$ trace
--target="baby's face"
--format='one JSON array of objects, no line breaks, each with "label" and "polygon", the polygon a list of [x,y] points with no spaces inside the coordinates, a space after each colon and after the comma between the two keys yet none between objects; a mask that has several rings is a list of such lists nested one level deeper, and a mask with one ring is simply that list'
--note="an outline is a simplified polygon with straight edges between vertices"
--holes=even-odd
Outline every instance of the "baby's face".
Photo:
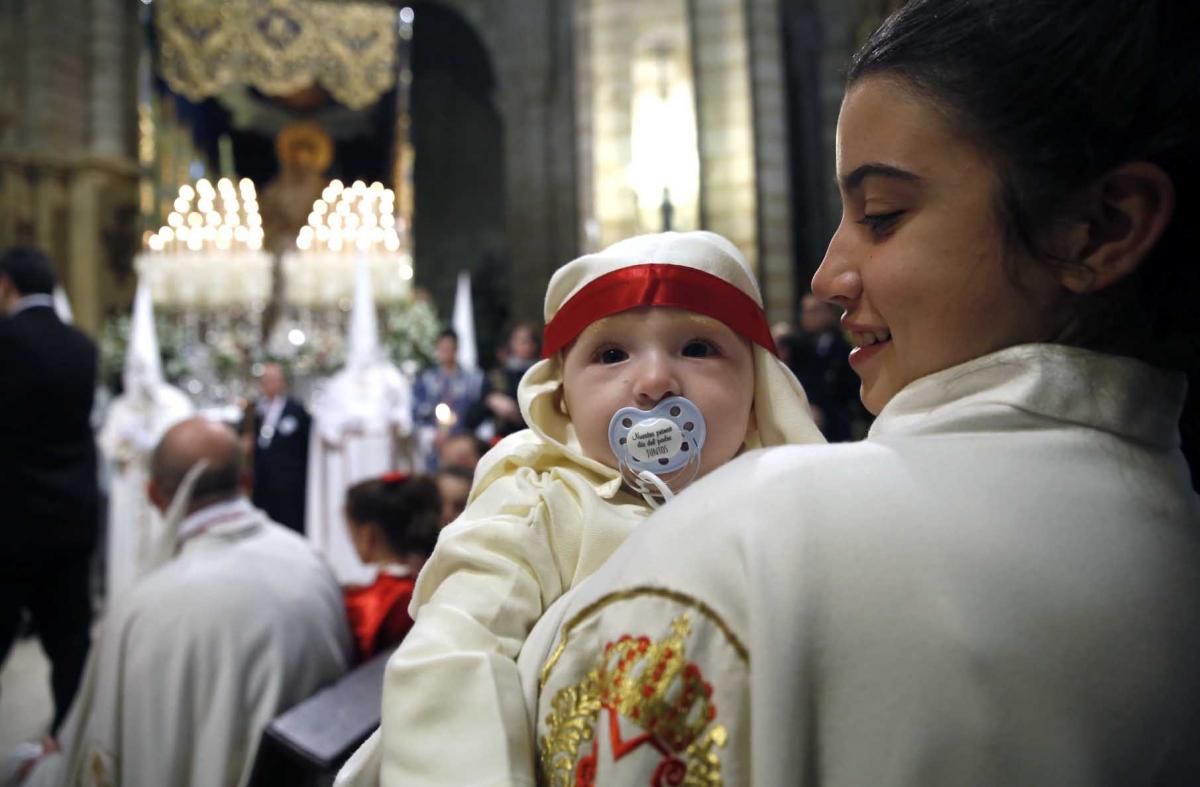
[{"label": "baby's face", "polygon": [[585,455],[616,468],[618,463],[608,443],[608,427],[614,412],[626,406],[649,409],[668,396],[683,396],[698,406],[706,420],[707,432],[698,475],[702,476],[733,458],[743,444],[750,425],[755,381],[751,343],[719,321],[681,309],[662,307],[644,307],[603,318],[585,329],[565,352],[563,398]]}]

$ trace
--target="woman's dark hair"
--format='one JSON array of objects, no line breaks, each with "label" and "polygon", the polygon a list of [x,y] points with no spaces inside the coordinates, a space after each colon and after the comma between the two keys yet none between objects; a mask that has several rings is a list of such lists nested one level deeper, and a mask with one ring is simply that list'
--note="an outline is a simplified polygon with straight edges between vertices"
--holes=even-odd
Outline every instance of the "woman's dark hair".
[{"label": "woman's dark hair", "polygon": [[374,523],[381,528],[389,546],[397,555],[414,554],[430,555],[436,543],[441,501],[434,478],[426,475],[389,474],[359,482],[347,489],[345,509],[348,520],[362,524]]},{"label": "woman's dark hair", "polygon": [[[896,77],[938,107],[954,126],[991,158],[998,179],[997,210],[1009,250],[1025,250],[1036,260],[1055,267],[1072,264],[1043,249],[1049,229],[1064,218],[1079,194],[1111,169],[1127,161],[1149,161],[1170,176],[1177,196],[1172,221],[1136,273],[1104,291],[1078,299],[1077,329],[1064,339],[1082,347],[1134,357],[1162,367],[1190,372],[1193,392],[1200,387],[1200,307],[1195,300],[1200,284],[1200,219],[1197,196],[1200,170],[1200,59],[1195,32],[1200,29],[1200,2],[1185,0],[910,0],[871,36],[850,62],[848,85],[870,75]],[[1184,422],[1185,439],[1195,426],[1196,393]]]}]

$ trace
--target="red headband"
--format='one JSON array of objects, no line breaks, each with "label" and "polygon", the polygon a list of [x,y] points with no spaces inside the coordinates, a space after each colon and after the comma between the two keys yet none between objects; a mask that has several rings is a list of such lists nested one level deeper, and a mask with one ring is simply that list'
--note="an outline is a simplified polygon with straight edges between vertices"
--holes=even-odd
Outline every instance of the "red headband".
[{"label": "red headband", "polygon": [[550,357],[568,345],[589,325],[607,316],[643,306],[662,306],[680,308],[716,319],[773,354],[777,351],[762,309],[752,298],[730,283],[710,273],[682,265],[654,263],[645,263],[616,270],[599,277],[582,288],[561,307],[544,331],[543,357]]},{"label": "red headband", "polygon": [[379,479],[385,486],[391,486],[401,484],[408,480],[409,474],[402,471],[393,471],[381,475]]}]

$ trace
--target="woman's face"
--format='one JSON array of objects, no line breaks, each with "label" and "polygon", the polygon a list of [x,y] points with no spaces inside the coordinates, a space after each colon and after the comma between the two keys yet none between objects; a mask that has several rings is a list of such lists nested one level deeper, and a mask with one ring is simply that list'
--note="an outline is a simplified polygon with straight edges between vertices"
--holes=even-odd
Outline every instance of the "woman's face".
[{"label": "woman's face", "polygon": [[[973,143],[955,130],[936,106],[896,78],[869,75],[849,88],[842,106],[837,133],[836,168],[843,205],[842,218],[813,281],[814,293],[845,308],[842,324],[854,346],[849,361],[861,380],[861,397],[868,410],[877,414],[897,392],[916,379],[1009,346],[1052,339],[1067,322],[1063,288],[1052,270],[1005,248],[996,209],[999,184],[989,159]],[[1008,270],[1020,272],[1020,282],[1014,282]]]}]

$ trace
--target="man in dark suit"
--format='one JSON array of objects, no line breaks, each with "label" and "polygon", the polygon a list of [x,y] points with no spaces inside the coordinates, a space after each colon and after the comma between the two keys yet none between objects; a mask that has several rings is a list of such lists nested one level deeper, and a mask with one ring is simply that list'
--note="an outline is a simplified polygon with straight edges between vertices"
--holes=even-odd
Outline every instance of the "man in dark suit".
[{"label": "man in dark suit", "polygon": [[18,632],[22,611],[28,609],[52,666],[51,681],[55,708],[54,729],[60,724],[78,687],[90,641],[91,604],[88,584],[90,556],[97,536],[98,506],[96,450],[90,422],[97,374],[97,349],[85,335],[60,320],[53,307],[54,273],[48,257],[30,248],[16,248],[0,253],[0,502],[0,664],[6,658]]},{"label": "man in dark suit", "polygon": [[247,408],[244,432],[253,443],[253,503],[264,511],[275,521],[304,534],[308,446],[311,422],[310,416],[301,403],[289,396],[285,372],[278,363],[266,363],[260,379],[261,396]]}]

